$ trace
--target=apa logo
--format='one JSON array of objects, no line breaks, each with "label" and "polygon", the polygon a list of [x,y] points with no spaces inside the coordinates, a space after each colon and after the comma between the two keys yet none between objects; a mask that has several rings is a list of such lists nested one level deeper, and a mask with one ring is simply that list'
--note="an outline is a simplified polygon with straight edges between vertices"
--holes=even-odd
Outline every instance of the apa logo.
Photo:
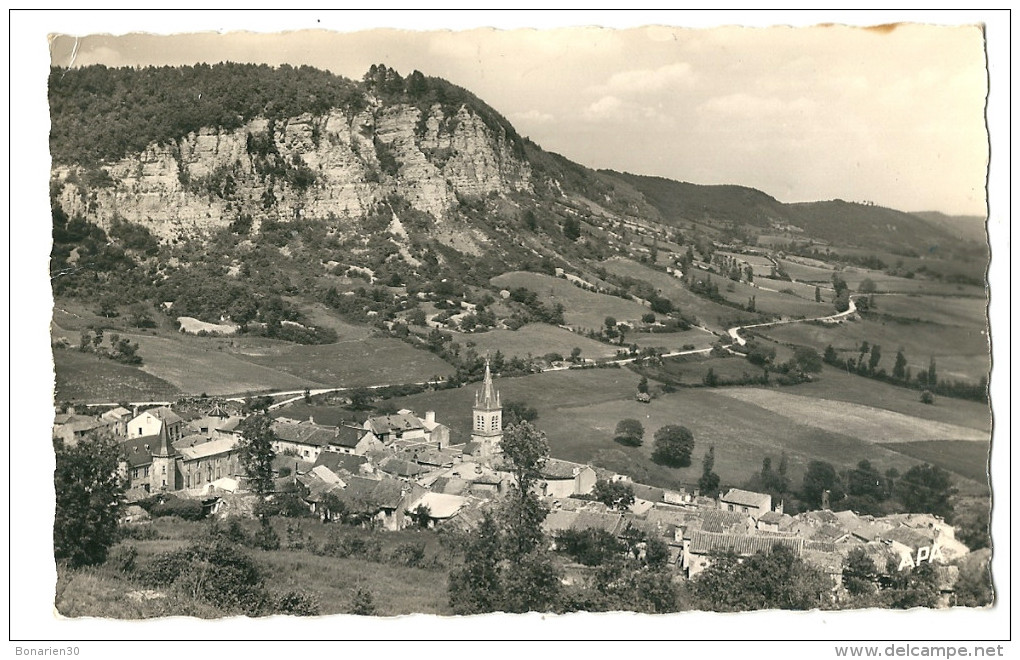
[{"label": "apa logo", "polygon": [[898,567],[898,571],[908,567],[912,568],[925,562],[932,562],[936,560],[944,561],[944,558],[941,547],[938,543],[933,543],[931,547],[923,546],[917,549],[916,554],[916,558],[908,554],[902,555],[901,561]]}]

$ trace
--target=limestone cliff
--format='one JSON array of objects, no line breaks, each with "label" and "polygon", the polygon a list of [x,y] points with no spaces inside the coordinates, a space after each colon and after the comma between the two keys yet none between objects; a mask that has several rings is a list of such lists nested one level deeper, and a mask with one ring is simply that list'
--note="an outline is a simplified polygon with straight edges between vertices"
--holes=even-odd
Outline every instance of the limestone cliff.
[{"label": "limestone cliff", "polygon": [[458,199],[531,190],[531,166],[513,149],[509,136],[498,126],[495,130],[465,104],[453,114],[438,103],[425,111],[407,104],[386,105],[373,100],[365,110],[349,115],[338,109],[324,115],[303,114],[278,123],[258,118],[235,130],[202,129],[172,143],[150,145],[143,151],[102,166],[110,178],[91,176],[80,167],[55,164],[53,175],[57,200],[68,215],[78,214],[107,229],[116,217],[143,225],[163,240],[197,235],[229,225],[244,214],[251,216],[256,230],[263,218],[285,221],[298,217],[335,218],[355,223],[392,194],[400,194],[413,208],[429,214],[441,225],[458,206]]}]

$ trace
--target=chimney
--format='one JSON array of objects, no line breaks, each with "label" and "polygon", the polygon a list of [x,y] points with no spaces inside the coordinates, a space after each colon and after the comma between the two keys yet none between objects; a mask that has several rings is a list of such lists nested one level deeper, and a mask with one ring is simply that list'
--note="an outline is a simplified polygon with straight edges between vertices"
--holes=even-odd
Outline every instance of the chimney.
[{"label": "chimney", "polygon": [[782,500],[781,499],[775,510],[778,514],[782,515],[784,512],[784,501]]},{"label": "chimney", "polygon": [[431,410],[426,412],[425,419],[426,423],[435,423],[436,419],[436,412]]}]

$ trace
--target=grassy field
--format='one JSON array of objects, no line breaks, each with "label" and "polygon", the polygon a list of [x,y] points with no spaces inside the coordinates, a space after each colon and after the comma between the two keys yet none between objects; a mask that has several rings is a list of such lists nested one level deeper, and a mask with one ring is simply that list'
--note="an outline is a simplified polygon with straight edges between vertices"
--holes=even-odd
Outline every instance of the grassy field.
[{"label": "grassy field", "polygon": [[636,322],[649,310],[641,304],[614,296],[586,291],[570,283],[566,280],[538,273],[515,271],[495,277],[490,282],[495,286],[509,289],[524,287],[536,293],[543,304],[549,305],[562,304],[565,309],[564,318],[567,325],[579,328],[596,329],[602,327],[606,317],[611,316],[620,321],[629,321]]},{"label": "grassy field", "polygon": [[990,445],[986,442],[946,441],[934,440],[883,445],[892,450],[945,469],[977,482],[986,482],[988,478],[988,465]]},{"label": "grassy field", "polygon": [[683,350],[684,345],[692,345],[697,349],[709,348],[719,339],[716,335],[697,329],[693,329],[684,332],[668,333],[644,333],[632,332],[626,335],[626,344],[637,344],[640,348],[653,347],[662,348],[668,351],[674,351]]},{"label": "grassy field", "polygon": [[[273,525],[281,539],[282,549],[275,551],[245,549],[267,575],[266,586],[273,595],[293,590],[313,596],[319,601],[322,615],[347,613],[358,588],[365,588],[371,593],[377,616],[393,616],[420,613],[451,615],[447,593],[447,567],[413,568],[386,561],[368,561],[362,558],[337,558],[313,554],[308,548],[321,545],[333,535],[356,536],[378,544],[384,557],[401,544],[425,542],[426,558],[438,555],[438,536],[430,531],[370,532],[333,525],[324,525],[314,520],[291,520],[273,519]],[[181,615],[211,618],[223,616],[214,606],[168,590],[164,592],[164,598],[136,601],[127,596],[127,592],[149,588],[132,574],[120,572],[111,562],[98,567],[72,571],[62,570],[59,576],[55,604],[62,615],[71,617],[92,616],[107,618],[136,619]],[[126,540],[110,549],[114,557],[122,545],[137,549],[136,565],[144,567],[158,553],[185,547],[205,535],[212,521],[193,523],[163,518],[151,524],[161,538],[150,540]],[[247,533],[253,533],[257,525],[252,521],[241,521]],[[301,540],[303,548],[288,547],[291,540]]]},{"label": "grassy field", "polygon": [[301,345],[280,343],[270,348],[240,349],[236,357],[292,377],[332,386],[359,386],[423,382],[438,376],[449,376],[454,370],[450,365],[432,353],[414,348],[399,340],[388,338],[370,338],[365,340],[323,345]]},{"label": "grassy field", "polygon": [[182,335],[159,337],[144,335],[129,335],[128,337],[139,344],[138,354],[144,359],[143,370],[170,382],[184,392],[194,394],[224,395],[273,389],[298,389],[319,384],[314,379],[293,375],[280,370],[261,366],[245,356],[231,354],[231,340],[219,338],[186,337]]},{"label": "grassy field", "polygon": [[105,358],[71,349],[60,349],[53,352],[56,381],[55,401],[111,402],[147,400],[171,400],[180,394],[180,390],[171,383],[143,371],[137,367],[121,364]]},{"label": "grassy field", "polygon": [[751,266],[756,277],[761,276],[767,276],[771,273],[773,265],[767,257],[720,251],[715,254],[728,256]]},{"label": "grassy field", "polygon": [[716,390],[720,394],[760,407],[788,418],[796,424],[823,429],[838,429],[874,443],[914,442],[936,440],[951,440],[988,442],[988,435],[979,430],[921,418],[874,407],[789,393],[785,390],[753,388],[721,388]]},{"label": "grassy field", "polygon": [[761,329],[764,334],[779,341],[812,346],[821,351],[830,344],[838,351],[855,352],[864,340],[881,346],[883,356],[879,366],[891,371],[898,348],[902,347],[909,366],[914,374],[928,367],[929,357],[935,357],[939,377],[976,382],[990,369],[990,355],[986,336],[976,327],[967,327],[929,323],[903,323],[881,320],[860,320],[831,326],[800,323]]},{"label": "grassy field", "polygon": [[337,332],[339,341],[348,341],[364,339],[370,337],[373,332],[373,328],[346,322],[324,304],[317,302],[311,302],[296,298],[285,298],[307,317],[309,323],[315,326],[329,328]]},{"label": "grassy field", "polygon": [[[554,352],[567,357],[575,346],[581,348],[581,356],[589,358],[609,357],[615,355],[619,347],[608,345],[571,332],[562,328],[546,324],[528,324],[515,331],[503,330],[493,330],[482,333],[452,333],[455,341],[464,346],[472,346],[480,354],[493,354],[498,350],[508,357],[518,356],[523,358],[529,356],[539,357]],[[628,342],[633,334],[628,336]]]},{"label": "grassy field", "polygon": [[[726,484],[739,485],[760,469],[763,457],[770,456],[776,461],[784,450],[789,455],[791,480],[798,485],[809,460],[825,460],[843,470],[866,458],[883,470],[893,466],[902,472],[918,462],[909,455],[878,444],[872,433],[875,425],[843,424],[833,429],[819,428],[819,423],[794,409],[771,409],[739,398],[751,388],[686,388],[670,394],[661,394],[648,405],[634,401],[638,376],[626,369],[599,369],[558,372],[495,381],[504,401],[522,401],[540,412],[536,425],[547,433],[553,457],[598,465],[627,474],[640,481],[663,486],[695,483],[700,475],[700,459],[710,444],[716,445],[716,470]],[[391,400],[394,405],[418,411],[435,410],[439,421],[450,426],[453,443],[469,438],[470,411],[477,384],[458,389],[432,392]],[[651,462],[652,436],[660,426],[674,423],[685,425],[693,431],[696,442],[692,467],[683,469],[666,468]],[[646,429],[645,445],[637,448],[625,447],[612,441],[616,422],[628,417],[640,420]],[[952,428],[953,432],[972,439],[975,449],[986,445],[987,435],[976,428]],[[800,391],[800,386],[778,390],[777,400],[790,396],[791,403],[819,406],[811,398],[785,394]],[[906,416],[875,407],[865,410],[863,405],[855,409],[879,419],[901,420]],[[727,362],[740,369],[753,366],[738,358],[703,360],[718,367]],[[948,424],[916,417],[917,428],[948,429]],[[967,482],[960,489],[976,493],[983,492],[979,483]],[[835,405],[829,421],[837,420],[839,407]],[[868,380],[860,378],[862,388],[870,387]],[[759,390],[771,396],[773,390]]]},{"label": "grassy field", "polygon": [[981,298],[947,297],[890,294],[875,297],[876,306],[875,311],[881,315],[889,315],[909,319],[918,319],[943,325],[955,325],[968,327],[979,332],[985,329],[987,319],[986,300]]},{"label": "grassy field", "polygon": [[781,315],[785,317],[802,317],[811,318],[824,316],[835,312],[831,304],[814,302],[813,287],[808,295],[793,295],[781,292],[785,287],[793,290],[796,285],[789,283],[767,280],[762,284],[770,289],[774,288],[778,291],[769,291],[741,282],[735,282],[727,278],[694,268],[695,277],[710,277],[718,285],[720,295],[733,303],[746,304],[753,296],[756,309],[761,312]]},{"label": "grassy field", "polygon": [[628,259],[612,258],[601,263],[606,270],[619,276],[629,277],[647,282],[657,289],[658,294],[667,298],[685,314],[696,318],[703,324],[712,329],[723,330],[735,321],[747,320],[751,321],[757,318],[754,314],[716,303],[696,295],[687,290],[678,279],[668,274],[653,269]]},{"label": "grassy field", "polygon": [[915,417],[978,430],[989,437],[992,431],[990,411],[988,405],[977,402],[959,399],[939,398],[934,406],[920,403],[918,391],[850,374],[826,365],[822,373],[811,382],[798,385],[790,391],[796,394],[875,407]]}]

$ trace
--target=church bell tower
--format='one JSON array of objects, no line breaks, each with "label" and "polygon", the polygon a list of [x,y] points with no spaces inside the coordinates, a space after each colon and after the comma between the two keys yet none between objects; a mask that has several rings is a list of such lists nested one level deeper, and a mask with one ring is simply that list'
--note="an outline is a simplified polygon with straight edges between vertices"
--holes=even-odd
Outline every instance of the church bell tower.
[{"label": "church bell tower", "polygon": [[481,389],[476,392],[474,408],[473,406],[472,442],[482,443],[492,450],[498,451],[502,438],[502,410],[499,393],[494,387],[488,360],[486,360],[484,381]]}]

